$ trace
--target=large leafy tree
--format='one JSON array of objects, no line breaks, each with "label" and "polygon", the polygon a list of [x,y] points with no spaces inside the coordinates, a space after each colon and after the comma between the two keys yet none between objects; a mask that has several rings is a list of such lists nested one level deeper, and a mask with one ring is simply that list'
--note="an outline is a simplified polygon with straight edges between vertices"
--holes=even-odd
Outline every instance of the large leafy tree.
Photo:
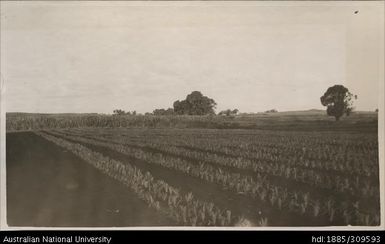
[{"label": "large leafy tree", "polygon": [[190,108],[190,107],[186,100],[184,100],[180,101],[178,100],[173,103],[174,112],[177,114],[181,115],[185,114],[189,114]]},{"label": "large leafy tree", "polygon": [[327,107],[327,114],[330,116],[334,116],[337,122],[345,113],[348,117],[349,116],[353,109],[353,100],[358,98],[357,97],[357,96],[349,92],[348,88],[347,88],[342,85],[335,85],[333,86],[328,88],[324,95],[320,98],[322,105]]},{"label": "large leafy tree", "polygon": [[193,91],[191,94],[187,95],[186,99],[181,101],[175,101],[173,105],[175,113],[179,114],[196,115],[200,115],[215,114],[214,107],[215,109],[216,103],[213,99],[203,95],[201,92],[197,91]]}]

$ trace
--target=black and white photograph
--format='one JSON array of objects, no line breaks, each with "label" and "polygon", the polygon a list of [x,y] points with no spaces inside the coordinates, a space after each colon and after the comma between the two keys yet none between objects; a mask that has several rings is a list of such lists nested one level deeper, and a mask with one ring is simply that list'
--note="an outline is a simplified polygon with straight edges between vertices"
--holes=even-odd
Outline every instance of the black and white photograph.
[{"label": "black and white photograph", "polygon": [[376,230],[384,227],[384,1],[1,1],[1,229],[109,228],[113,229],[150,228],[192,229],[361,228]]}]

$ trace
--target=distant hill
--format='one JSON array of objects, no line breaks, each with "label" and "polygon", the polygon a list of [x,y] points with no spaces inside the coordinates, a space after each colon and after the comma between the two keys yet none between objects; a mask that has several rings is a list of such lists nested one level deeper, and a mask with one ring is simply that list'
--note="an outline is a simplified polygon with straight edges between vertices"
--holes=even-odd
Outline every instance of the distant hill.
[{"label": "distant hill", "polygon": [[[316,109],[311,109],[307,110],[302,110],[288,111],[268,112],[248,113],[241,113],[238,115],[243,116],[303,116],[326,115],[326,110]],[[372,115],[377,114],[377,112],[371,111],[353,111],[352,114],[368,115]]]},{"label": "distant hill", "polygon": [[287,111],[277,112],[280,113],[282,115],[314,115],[314,114],[318,115],[320,114],[325,115],[326,113],[326,111],[325,110],[315,109],[311,109],[309,110],[305,110],[291,111]]}]

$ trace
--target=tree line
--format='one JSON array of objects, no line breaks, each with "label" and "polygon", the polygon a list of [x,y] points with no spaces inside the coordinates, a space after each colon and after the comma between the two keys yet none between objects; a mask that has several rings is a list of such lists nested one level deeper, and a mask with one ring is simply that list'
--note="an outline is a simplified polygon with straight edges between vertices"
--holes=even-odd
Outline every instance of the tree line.
[{"label": "tree line", "polygon": [[[194,91],[188,94],[184,100],[178,100],[173,103],[173,107],[165,109],[164,108],[156,109],[151,113],[147,113],[144,115],[155,115],[159,116],[178,115],[215,115],[215,109],[217,104],[214,99],[205,96],[199,91]],[[343,115],[349,116],[353,110],[353,102],[358,96],[350,93],[348,89],[342,85],[336,85],[329,87],[320,99],[322,105],[326,107],[327,116],[334,116],[336,121],[339,121]],[[218,113],[218,115],[231,116],[237,115],[239,111],[238,109],[226,109]],[[136,111],[126,112],[120,109],[113,110],[113,115],[137,115]],[[274,113],[279,112],[275,109],[265,111],[265,113]]]}]

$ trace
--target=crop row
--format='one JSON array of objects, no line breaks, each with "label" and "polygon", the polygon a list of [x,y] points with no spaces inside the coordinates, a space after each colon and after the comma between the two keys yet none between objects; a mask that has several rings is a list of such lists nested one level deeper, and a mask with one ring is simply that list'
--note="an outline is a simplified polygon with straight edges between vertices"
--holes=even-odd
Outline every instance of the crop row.
[{"label": "crop row", "polygon": [[[377,196],[379,189],[376,184],[372,184],[373,179],[365,177],[335,176],[323,172],[319,172],[315,170],[297,167],[285,163],[285,160],[282,159],[283,162],[276,160],[255,160],[245,159],[241,157],[229,157],[212,153],[193,150],[163,143],[154,143],[153,141],[141,142],[133,142],[124,138],[118,139],[111,139],[107,140],[97,136],[82,136],[87,138],[99,140],[109,143],[121,144],[130,147],[146,148],[159,151],[186,158],[186,157],[206,163],[212,163],[223,166],[236,168],[267,175],[271,175],[291,180],[318,188],[323,188],[355,196],[358,198],[372,198]],[[70,133],[66,132],[67,135],[75,135]]]},{"label": "crop row", "polygon": [[[215,144],[213,138],[204,140],[198,140],[193,137],[188,140],[181,138],[178,140],[166,140],[174,145],[185,146],[185,147],[202,149],[209,152],[225,154],[227,156],[241,157],[253,160],[267,160],[275,162],[283,162],[290,165],[316,169],[324,171],[334,171],[333,173],[339,172],[353,174],[370,177],[378,177],[378,152],[377,147],[366,148],[367,144],[360,144],[361,150],[357,149],[351,149],[346,145],[333,146],[325,144],[321,146],[317,142],[318,139],[311,140],[303,136],[301,145],[290,140],[285,141],[282,146],[272,144],[269,138],[258,138],[258,142],[251,141],[249,146],[238,146],[236,142],[242,145],[240,141],[232,139],[228,140],[223,140],[215,138]],[[305,145],[302,144],[305,141]]]},{"label": "crop row", "polygon": [[[342,147],[328,150],[331,146],[325,145],[321,147],[312,144],[314,141],[308,141],[307,145],[300,148],[292,142],[286,142],[285,147],[272,146],[272,145],[259,144],[241,148],[233,145],[229,145],[229,142],[215,139],[216,143],[213,143],[213,139],[203,140],[197,140],[193,138],[189,140],[180,139],[176,141],[171,141],[168,143],[181,147],[201,150],[218,154],[223,154],[227,156],[240,157],[252,160],[268,160],[274,162],[281,162],[292,166],[296,166],[324,171],[330,171],[334,174],[339,173],[347,174],[346,173],[369,177],[378,177],[378,150],[374,149],[368,150],[352,150]],[[152,140],[155,142],[158,140]]]},{"label": "crop row", "polygon": [[[365,135],[358,137],[346,138],[338,140],[330,135],[322,135],[316,138],[305,135],[289,134],[284,139],[280,136],[260,133],[252,137],[243,135],[238,138],[240,134],[234,134],[226,137],[221,134],[210,134],[203,137],[198,135],[189,136],[173,135],[168,136],[161,135],[157,136],[144,134],[131,135],[132,130],[128,131],[120,130],[110,130],[107,134],[101,134],[103,137],[116,138],[120,136],[133,141],[147,142],[149,141],[163,143],[167,140],[167,145],[189,148],[196,150],[201,150],[230,157],[240,157],[245,159],[278,162],[283,162],[288,165],[309,168],[316,170],[328,171],[332,171],[333,174],[338,173],[378,178],[378,143],[369,136]],[[93,135],[98,134],[99,130],[90,130],[86,131],[79,131],[78,133],[84,135],[88,133]]]},{"label": "crop row", "polygon": [[106,174],[128,186],[137,194],[139,198],[145,201],[150,207],[154,208],[172,218],[179,223],[186,225],[219,226],[230,226],[239,221],[239,217],[233,216],[229,210],[221,210],[212,203],[202,201],[195,199],[192,193],[184,195],[180,193],[179,189],[172,187],[162,180],[155,180],[149,172],[143,173],[138,169],[128,163],[123,163],[102,155],[101,153],[95,152],[84,146],[77,143],[73,143],[63,139],[41,132],[34,132],[38,135],[70,151]]}]

